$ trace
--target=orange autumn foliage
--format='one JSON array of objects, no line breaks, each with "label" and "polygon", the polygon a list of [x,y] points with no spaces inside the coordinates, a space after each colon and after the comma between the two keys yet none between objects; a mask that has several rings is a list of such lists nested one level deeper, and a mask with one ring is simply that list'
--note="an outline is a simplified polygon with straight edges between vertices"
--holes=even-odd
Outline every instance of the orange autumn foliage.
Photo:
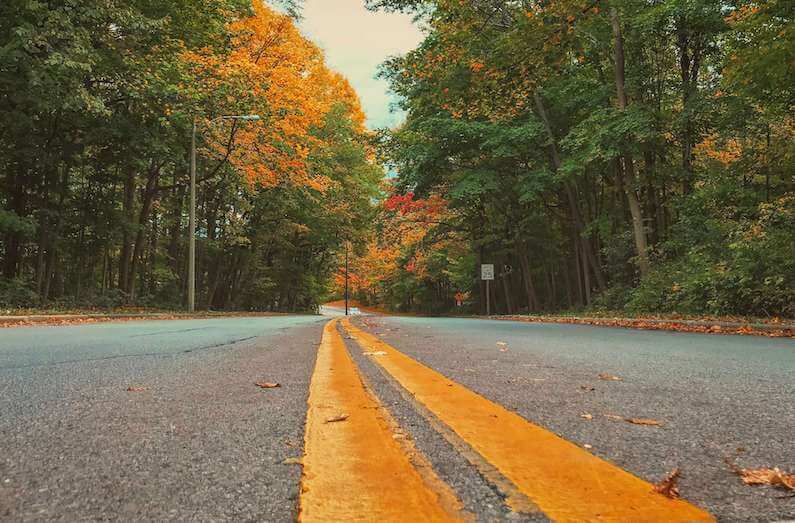
[{"label": "orange autumn foliage", "polygon": [[[231,54],[220,56],[207,49],[200,52],[187,52],[182,56],[202,79],[202,87],[206,92],[220,95],[219,114],[256,114],[262,117],[257,123],[210,125],[210,116],[203,121],[210,152],[221,157],[228,155],[230,163],[245,175],[250,183],[268,187],[286,183],[324,191],[331,183],[326,177],[313,173],[309,167],[310,152],[319,143],[312,131],[322,126],[329,111],[339,104],[343,105],[348,116],[363,133],[365,117],[356,93],[344,77],[328,69],[321,50],[303,36],[290,18],[271,9],[255,0],[253,16],[233,22],[230,26],[233,37]],[[234,125],[234,146],[230,148],[230,125]]]}]

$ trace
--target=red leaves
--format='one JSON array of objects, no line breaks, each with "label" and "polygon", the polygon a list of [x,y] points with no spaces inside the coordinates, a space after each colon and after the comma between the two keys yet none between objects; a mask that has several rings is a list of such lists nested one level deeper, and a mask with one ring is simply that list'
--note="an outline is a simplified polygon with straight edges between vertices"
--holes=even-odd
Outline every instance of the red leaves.
[{"label": "red leaves", "polygon": [[441,196],[433,194],[426,199],[415,199],[415,193],[409,192],[404,195],[394,194],[382,204],[387,211],[396,212],[402,215],[406,215],[416,213],[420,213],[428,217],[436,217],[446,209],[447,203]]},{"label": "red leaves", "polygon": [[404,195],[395,194],[385,201],[383,205],[386,210],[393,211],[398,211],[402,214],[405,214],[410,211],[411,207],[417,203],[414,200],[414,192],[409,192]]}]

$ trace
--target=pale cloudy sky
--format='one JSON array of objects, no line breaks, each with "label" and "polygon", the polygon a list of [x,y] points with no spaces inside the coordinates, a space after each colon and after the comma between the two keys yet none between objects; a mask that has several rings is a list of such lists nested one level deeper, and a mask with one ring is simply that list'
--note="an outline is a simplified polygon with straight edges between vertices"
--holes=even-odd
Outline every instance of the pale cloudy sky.
[{"label": "pale cloudy sky", "polygon": [[375,79],[378,67],[389,56],[403,54],[416,47],[422,39],[422,34],[408,15],[378,12],[371,12],[365,9],[363,0],[305,0],[301,26],[304,33],[324,50],[330,67],[346,76],[358,93],[368,118],[369,128],[392,127],[402,122],[403,115],[390,113],[390,104],[393,100],[389,93],[387,82]]}]

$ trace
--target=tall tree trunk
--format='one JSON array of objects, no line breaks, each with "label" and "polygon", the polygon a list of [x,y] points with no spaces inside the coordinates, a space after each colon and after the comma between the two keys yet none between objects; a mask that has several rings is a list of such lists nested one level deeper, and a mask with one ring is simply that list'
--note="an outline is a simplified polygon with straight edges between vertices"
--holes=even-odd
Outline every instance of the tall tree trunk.
[{"label": "tall tree trunk", "polygon": [[133,226],[134,216],[135,190],[136,186],[135,171],[129,167],[124,180],[123,193],[123,199],[122,208],[124,220],[122,232],[122,243],[119,258],[119,271],[118,275],[119,279],[118,286],[124,292],[129,293],[130,289],[130,281],[129,277],[130,269],[130,260],[132,247],[131,242],[131,231]]},{"label": "tall tree trunk", "polygon": [[[20,232],[10,232],[5,236],[4,243],[4,259],[3,274],[5,278],[10,279],[16,278],[19,273],[23,237]],[[6,191],[9,195],[10,208],[18,217],[23,217],[25,213],[25,187],[23,184],[23,177],[16,175],[12,175],[10,171],[8,174]]]},{"label": "tall tree trunk", "polygon": [[147,178],[147,182],[142,197],[141,209],[139,214],[136,235],[132,253],[128,280],[129,284],[129,298],[132,303],[135,299],[136,281],[138,274],[138,269],[144,246],[147,228],[146,224],[149,218],[157,191],[157,186],[160,170],[158,166],[153,165],[150,169]]},{"label": "tall tree trunk", "polygon": [[683,111],[682,131],[680,141],[681,145],[682,189],[684,194],[690,193],[692,189],[692,166],[695,135],[693,117],[690,113],[693,98],[696,97],[698,76],[701,64],[701,40],[699,34],[693,32],[685,18],[679,18],[676,23],[677,27],[677,45],[680,54],[679,58]]},{"label": "tall tree trunk", "polygon": [[[584,235],[585,228],[576,195],[576,189],[569,181],[563,183],[567,203],[573,220],[577,238],[581,244],[595,277],[600,290],[606,289],[606,281],[600,265],[589,241]],[[534,93],[534,99],[538,112],[550,141],[550,154],[554,170],[557,171],[561,168],[561,160],[558,150],[556,137],[554,136],[545,106],[541,97],[536,90]]]},{"label": "tall tree trunk", "polygon": [[[625,147],[620,163],[619,176],[623,176],[622,183],[627,199],[632,219],[633,234],[635,243],[639,269],[642,276],[647,275],[650,269],[644,225],[643,215],[637,192],[637,180],[633,158],[629,149]],[[625,87],[625,63],[624,42],[617,10],[611,6],[610,13],[615,42],[614,49],[615,73],[615,80],[618,103],[619,108],[623,111],[627,108],[628,102]]]},{"label": "tall tree trunk", "polygon": [[538,299],[533,280],[531,270],[531,266],[528,255],[526,251],[526,246],[522,243],[520,243],[517,248],[517,252],[522,272],[522,278],[524,283],[529,312],[537,312],[539,307]]}]

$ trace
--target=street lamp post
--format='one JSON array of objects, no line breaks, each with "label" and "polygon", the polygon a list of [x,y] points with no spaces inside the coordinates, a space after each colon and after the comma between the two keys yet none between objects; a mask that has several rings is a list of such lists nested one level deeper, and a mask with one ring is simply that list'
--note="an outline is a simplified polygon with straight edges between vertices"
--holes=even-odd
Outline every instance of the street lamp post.
[{"label": "street lamp post", "polygon": [[[187,292],[188,310],[191,313],[195,311],[196,262],[196,244],[195,240],[196,226],[196,146],[197,120],[194,118],[192,129],[190,159],[190,189],[189,214],[188,269],[188,288]],[[211,122],[222,119],[231,120],[255,121],[260,119],[260,115],[251,115],[221,116],[209,121]]]},{"label": "street lamp post", "polygon": [[349,245],[346,240],[345,249],[345,315],[348,316],[349,314]]}]

